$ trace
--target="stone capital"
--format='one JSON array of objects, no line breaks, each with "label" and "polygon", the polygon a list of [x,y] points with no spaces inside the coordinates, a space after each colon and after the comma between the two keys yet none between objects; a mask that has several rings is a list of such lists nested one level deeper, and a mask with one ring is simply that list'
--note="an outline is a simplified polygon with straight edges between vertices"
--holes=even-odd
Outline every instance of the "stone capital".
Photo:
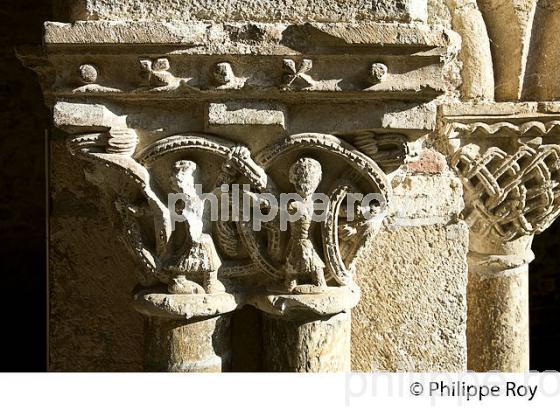
[{"label": "stone capital", "polygon": [[[145,368],[149,370],[189,371],[224,371],[230,369],[232,319],[247,306],[262,318],[263,358],[265,370],[298,371],[337,371],[350,370],[350,313],[362,297],[357,272],[358,260],[373,249],[380,231],[398,231],[405,244],[407,235],[437,235],[445,249],[430,250],[446,264],[448,236],[458,244],[457,263],[443,274],[433,274],[435,293],[448,291],[448,280],[462,277],[444,297],[453,299],[451,313],[438,311],[440,318],[434,329],[453,316],[458,326],[446,340],[433,342],[442,350],[452,344],[449,369],[463,368],[466,354],[461,328],[465,321],[464,291],[466,227],[456,219],[462,207],[462,190],[441,153],[431,147],[437,128],[437,103],[456,98],[460,81],[456,59],[461,42],[458,34],[442,26],[426,24],[426,1],[323,1],[319,6],[307,1],[226,1],[219,5],[206,1],[141,1],[105,2],[82,0],[64,11],[69,22],[45,22],[44,45],[34,50],[22,49],[18,56],[40,75],[46,102],[52,109],[57,138],[63,139],[77,166],[82,168],[86,183],[94,184],[109,232],[120,238],[127,251],[138,281],[130,302],[146,321]],[[376,267],[363,269],[363,283],[376,281]],[[422,303],[430,309],[433,293],[427,292]],[[417,248],[415,260],[424,260],[424,250]],[[433,202],[429,193],[444,192]],[[378,295],[368,288],[370,300]]]},{"label": "stone capital", "polygon": [[514,241],[525,236],[531,236],[544,230],[560,215],[560,112],[554,109],[554,105],[543,103],[504,103],[485,106],[477,104],[443,108],[444,135],[448,142],[450,162],[463,181],[466,201],[465,219],[471,228],[471,238],[480,238],[489,247],[507,246],[494,243]]}]

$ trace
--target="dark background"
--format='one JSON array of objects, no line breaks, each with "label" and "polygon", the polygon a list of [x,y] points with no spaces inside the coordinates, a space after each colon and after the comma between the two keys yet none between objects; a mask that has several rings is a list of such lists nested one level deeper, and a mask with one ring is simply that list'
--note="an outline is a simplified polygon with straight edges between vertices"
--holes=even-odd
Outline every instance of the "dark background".
[{"label": "dark background", "polygon": [[45,130],[48,126],[49,114],[43,103],[41,92],[36,75],[23,67],[16,57],[13,49],[16,44],[41,44],[43,21],[51,19],[51,1],[37,0],[0,0],[0,162],[1,166],[0,185],[0,247],[1,275],[0,312],[2,319],[1,334],[4,354],[0,360],[0,371],[45,371],[47,354],[46,335],[47,324],[46,305],[46,193]]},{"label": "dark background", "polygon": [[[0,371],[42,371],[47,369],[47,284],[46,209],[47,199],[45,131],[49,125],[50,114],[43,102],[40,88],[35,74],[24,68],[15,56],[14,47],[21,45],[37,45],[41,43],[42,23],[52,19],[52,0],[2,0],[0,7],[0,119],[1,140],[0,159],[1,164],[0,187],[2,198],[0,204],[1,284],[0,305],[2,315],[3,357],[0,363]],[[560,341],[560,222],[556,222],[553,226],[535,239],[533,249],[537,258],[530,268],[531,370],[560,370],[560,355],[557,351]]]},{"label": "dark background", "polygon": [[560,371],[560,353],[558,349],[560,345],[560,220],[557,220],[554,224],[534,239],[532,248],[536,258],[530,265],[529,274],[530,297],[529,301],[530,311],[530,366],[532,370],[555,370]]}]

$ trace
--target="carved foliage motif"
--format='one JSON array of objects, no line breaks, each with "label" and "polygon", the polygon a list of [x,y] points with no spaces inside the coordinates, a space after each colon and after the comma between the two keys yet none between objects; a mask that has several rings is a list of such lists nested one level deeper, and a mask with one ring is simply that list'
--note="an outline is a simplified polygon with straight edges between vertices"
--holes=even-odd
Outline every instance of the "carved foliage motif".
[{"label": "carved foliage motif", "polygon": [[[353,261],[362,243],[380,227],[384,211],[381,206],[373,210],[377,217],[369,219],[358,211],[354,220],[347,220],[346,195],[357,192],[378,193],[387,202],[391,193],[385,175],[373,160],[336,136],[320,134],[303,134],[291,136],[259,152],[253,157],[246,147],[215,136],[197,134],[172,136],[159,140],[140,151],[136,150],[137,138],[133,130],[112,130],[107,133],[81,135],[70,139],[68,145],[72,153],[99,165],[102,173],[111,171],[130,182],[128,189],[123,189],[123,180],[115,180],[111,195],[122,221],[125,242],[141,266],[140,282],[146,286],[164,282],[171,293],[215,293],[223,291],[222,280],[232,282],[238,276],[257,275],[267,288],[281,292],[312,293],[322,292],[329,286],[352,285]],[[231,220],[210,220],[199,193],[193,188],[204,173],[210,191],[216,194],[231,216],[237,194],[225,188],[237,183],[245,183],[250,187],[249,194],[261,194],[252,206],[270,207],[270,202],[259,198],[278,198],[281,192],[297,192],[301,199],[288,203],[288,212],[299,210],[302,217],[289,223],[289,229],[283,231],[278,215],[264,222],[262,231],[255,230],[251,219]],[[311,216],[316,211],[312,196],[313,192],[325,192],[330,198],[323,222],[313,222]],[[170,210],[163,194],[167,192],[185,194],[179,209]],[[333,172],[323,161],[339,159],[345,166]],[[185,215],[184,221],[172,223],[171,211]],[[280,177],[287,163],[291,163],[286,181]],[[214,172],[207,172],[209,166],[222,163]],[[107,190],[109,178],[104,178],[100,183]]]},{"label": "carved foliage motif", "polygon": [[298,88],[303,89],[311,87],[316,83],[307,72],[310,72],[313,66],[313,62],[309,59],[305,59],[297,66],[295,61],[292,59],[284,59],[283,62],[284,77],[283,82],[283,88],[286,89]]}]

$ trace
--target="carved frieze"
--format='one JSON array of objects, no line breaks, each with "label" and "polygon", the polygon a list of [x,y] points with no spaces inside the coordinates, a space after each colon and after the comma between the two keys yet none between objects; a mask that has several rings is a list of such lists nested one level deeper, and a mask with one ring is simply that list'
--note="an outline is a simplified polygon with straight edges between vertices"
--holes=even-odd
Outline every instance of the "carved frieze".
[{"label": "carved frieze", "polygon": [[[140,98],[200,98],[204,96],[229,95],[242,91],[256,96],[266,94],[266,98],[286,98],[292,92],[317,93],[323,97],[333,94],[357,99],[400,98],[406,97],[415,100],[429,100],[439,95],[451,92],[457,85],[447,66],[456,52],[455,38],[449,31],[429,29],[423,26],[375,23],[333,28],[327,24],[288,25],[268,23],[219,25],[202,27],[200,23],[167,24],[144,23],[123,27],[119,24],[92,21],[68,25],[53,23],[46,25],[47,63],[56,73],[53,86],[47,93],[60,97],[75,97],[80,94]],[[256,31],[260,33],[257,47],[254,40],[239,35],[240,31]],[[84,50],[84,40],[96,47],[95,53]],[[405,43],[401,38],[402,34],[410,34]],[[150,34],[157,31],[161,38]]]}]

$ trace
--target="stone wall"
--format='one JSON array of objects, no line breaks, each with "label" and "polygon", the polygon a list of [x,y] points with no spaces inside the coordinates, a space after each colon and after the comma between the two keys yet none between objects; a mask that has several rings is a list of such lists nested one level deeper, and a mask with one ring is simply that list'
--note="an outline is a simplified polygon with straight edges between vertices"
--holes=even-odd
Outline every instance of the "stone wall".
[{"label": "stone wall", "polygon": [[406,22],[427,20],[426,5],[425,1],[403,0],[380,0],[373,3],[369,1],[357,0],[350,6],[335,0],[324,0],[320,1],[302,0],[294,2],[288,2],[280,0],[223,0],[218,3],[212,0],[193,0],[187,5],[171,0],[122,0],[117,2],[110,0],[84,0],[73,2],[69,8],[64,0],[59,0],[57,5],[59,13],[64,13],[72,20],[147,20],[184,20],[245,21],[262,22],[266,21],[285,22],[348,22],[364,20],[389,21],[399,21]]},{"label": "stone wall", "polygon": [[115,258],[110,256],[115,252],[122,252],[122,256],[128,254],[121,241],[117,239],[98,191],[85,181],[83,171],[85,164],[71,158],[62,138],[53,136],[50,143],[50,189],[51,207],[50,211],[49,282],[49,369],[69,371],[139,371],[142,367],[143,326],[141,318],[129,305],[130,296],[135,285],[134,263],[128,258]]}]

